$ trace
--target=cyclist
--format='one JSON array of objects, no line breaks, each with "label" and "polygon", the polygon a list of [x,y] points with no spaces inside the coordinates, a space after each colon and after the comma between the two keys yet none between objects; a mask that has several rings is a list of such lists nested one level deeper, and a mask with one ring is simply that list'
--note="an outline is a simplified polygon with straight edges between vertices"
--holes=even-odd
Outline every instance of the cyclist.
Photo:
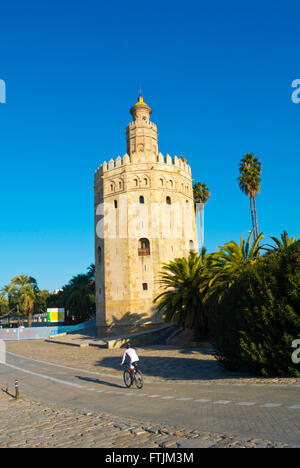
[{"label": "cyclist", "polygon": [[135,349],[131,347],[131,345],[129,341],[126,345],[126,349],[127,348],[124,352],[121,364],[122,366],[126,360],[130,361],[129,369],[131,374],[137,364],[137,363],[139,360],[139,358],[137,354]]}]

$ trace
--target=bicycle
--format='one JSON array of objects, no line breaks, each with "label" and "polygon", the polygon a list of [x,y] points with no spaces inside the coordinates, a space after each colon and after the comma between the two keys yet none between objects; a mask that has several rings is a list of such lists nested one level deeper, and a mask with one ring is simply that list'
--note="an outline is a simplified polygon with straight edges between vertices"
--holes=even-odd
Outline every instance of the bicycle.
[{"label": "bicycle", "polygon": [[143,386],[143,376],[141,371],[137,369],[136,365],[133,365],[133,370],[127,369],[124,370],[123,377],[124,383],[127,388],[130,388],[135,382],[136,387],[140,390]]}]

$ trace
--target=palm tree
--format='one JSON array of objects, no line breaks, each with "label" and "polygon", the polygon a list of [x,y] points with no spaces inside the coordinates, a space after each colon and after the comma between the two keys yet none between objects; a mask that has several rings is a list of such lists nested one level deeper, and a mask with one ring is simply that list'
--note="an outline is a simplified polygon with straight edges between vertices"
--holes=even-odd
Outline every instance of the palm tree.
[{"label": "palm tree", "polygon": [[8,313],[9,309],[9,304],[8,300],[5,296],[5,295],[0,293],[0,316],[6,315]]},{"label": "palm tree", "polygon": [[196,216],[199,211],[200,213],[200,220],[201,242],[201,247],[203,250],[204,246],[204,235],[203,231],[204,211],[204,206],[207,202],[211,195],[208,188],[205,183],[201,183],[200,180],[193,185],[193,191]]},{"label": "palm tree", "polygon": [[94,281],[95,279],[95,264],[91,264],[88,268],[88,272],[87,274],[91,281]]},{"label": "palm tree", "polygon": [[259,158],[254,157],[253,153],[248,153],[244,155],[240,163],[239,169],[240,175],[238,178],[239,185],[242,192],[249,196],[250,202],[250,207],[251,213],[252,223],[254,234],[255,240],[258,236],[257,210],[256,209],[256,196],[260,189],[260,184],[261,180],[260,176],[261,170],[261,164],[258,159]]},{"label": "palm tree", "polygon": [[158,282],[164,290],[154,301],[157,305],[157,309],[158,313],[162,313],[165,321],[177,324],[184,328],[187,327],[196,331],[203,331],[207,329],[207,320],[203,298],[205,290],[203,286],[203,281],[207,274],[209,257],[206,253],[204,248],[201,254],[191,252],[188,258],[178,258],[172,261],[168,264],[164,264],[160,273]]},{"label": "palm tree", "polygon": [[28,323],[29,329],[32,325],[32,316],[34,312],[36,304],[38,303],[38,294],[36,289],[33,284],[26,284],[28,285],[24,285],[21,291],[21,299],[24,313],[28,316]]},{"label": "palm tree", "polygon": [[17,291],[17,287],[14,285],[10,283],[9,285],[4,286],[1,290],[1,295],[5,297],[7,297],[9,309],[13,308],[16,309],[16,305],[14,308],[14,301]]},{"label": "palm tree", "polygon": [[297,242],[300,237],[300,235],[299,234],[296,238],[292,237],[290,238],[286,230],[285,232],[285,229],[281,235],[280,234],[281,240],[275,237],[269,237],[274,241],[275,245],[266,245],[271,248],[267,249],[263,249],[270,253],[273,251],[280,251],[285,249],[294,243]]},{"label": "palm tree", "polygon": [[[26,315],[31,309],[30,302],[30,298],[34,292],[34,296],[37,296],[39,290],[37,285],[37,281],[33,277],[23,274],[15,276],[11,279],[11,283],[3,288],[2,287],[1,293],[7,295],[10,311],[17,315],[21,314]],[[35,297],[34,303],[36,303],[36,299]],[[30,323],[31,323],[31,318],[29,319]]]},{"label": "palm tree", "polygon": [[229,242],[222,246],[217,246],[220,250],[211,255],[211,260],[212,276],[209,282],[209,288],[205,296],[205,301],[212,299],[216,299],[219,304],[222,299],[227,290],[231,287],[242,271],[244,271],[249,264],[255,263],[258,258],[263,247],[258,244],[263,237],[263,232],[258,236],[251,245],[251,239],[254,231],[251,231],[246,242],[241,235],[240,244],[239,244],[234,241]]},{"label": "palm tree", "polygon": [[37,288],[37,283],[36,279],[30,276],[25,274],[20,274],[22,275],[18,275],[11,279],[11,283],[17,286],[21,289],[25,287],[30,284],[31,285],[36,288]]},{"label": "palm tree", "polygon": [[203,203],[205,204],[207,202],[211,195],[208,188],[205,183],[201,183],[200,180],[193,185],[193,189],[194,199],[195,203]]}]

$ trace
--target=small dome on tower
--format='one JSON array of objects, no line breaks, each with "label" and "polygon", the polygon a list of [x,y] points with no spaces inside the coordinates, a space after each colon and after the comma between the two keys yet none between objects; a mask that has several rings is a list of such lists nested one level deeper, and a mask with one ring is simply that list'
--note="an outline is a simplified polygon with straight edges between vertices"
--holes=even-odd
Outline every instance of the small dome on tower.
[{"label": "small dome on tower", "polygon": [[152,111],[151,107],[146,104],[140,92],[138,99],[138,101],[130,110],[130,114],[131,112],[134,121],[140,118],[148,120],[150,119],[150,115]]}]

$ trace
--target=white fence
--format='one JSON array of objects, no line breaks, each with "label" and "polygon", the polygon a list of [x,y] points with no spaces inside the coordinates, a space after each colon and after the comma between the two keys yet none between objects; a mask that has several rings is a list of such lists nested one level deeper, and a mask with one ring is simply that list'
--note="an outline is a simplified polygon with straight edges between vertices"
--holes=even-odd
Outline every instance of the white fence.
[{"label": "white fence", "polygon": [[0,364],[5,364],[6,362],[6,346],[4,341],[2,340],[0,340]]},{"label": "white fence", "polygon": [[64,333],[82,330],[96,326],[96,320],[95,318],[85,322],[77,325],[71,326],[55,326],[43,327],[21,328],[16,328],[0,329],[0,341],[17,340],[45,339],[59,334]]}]

